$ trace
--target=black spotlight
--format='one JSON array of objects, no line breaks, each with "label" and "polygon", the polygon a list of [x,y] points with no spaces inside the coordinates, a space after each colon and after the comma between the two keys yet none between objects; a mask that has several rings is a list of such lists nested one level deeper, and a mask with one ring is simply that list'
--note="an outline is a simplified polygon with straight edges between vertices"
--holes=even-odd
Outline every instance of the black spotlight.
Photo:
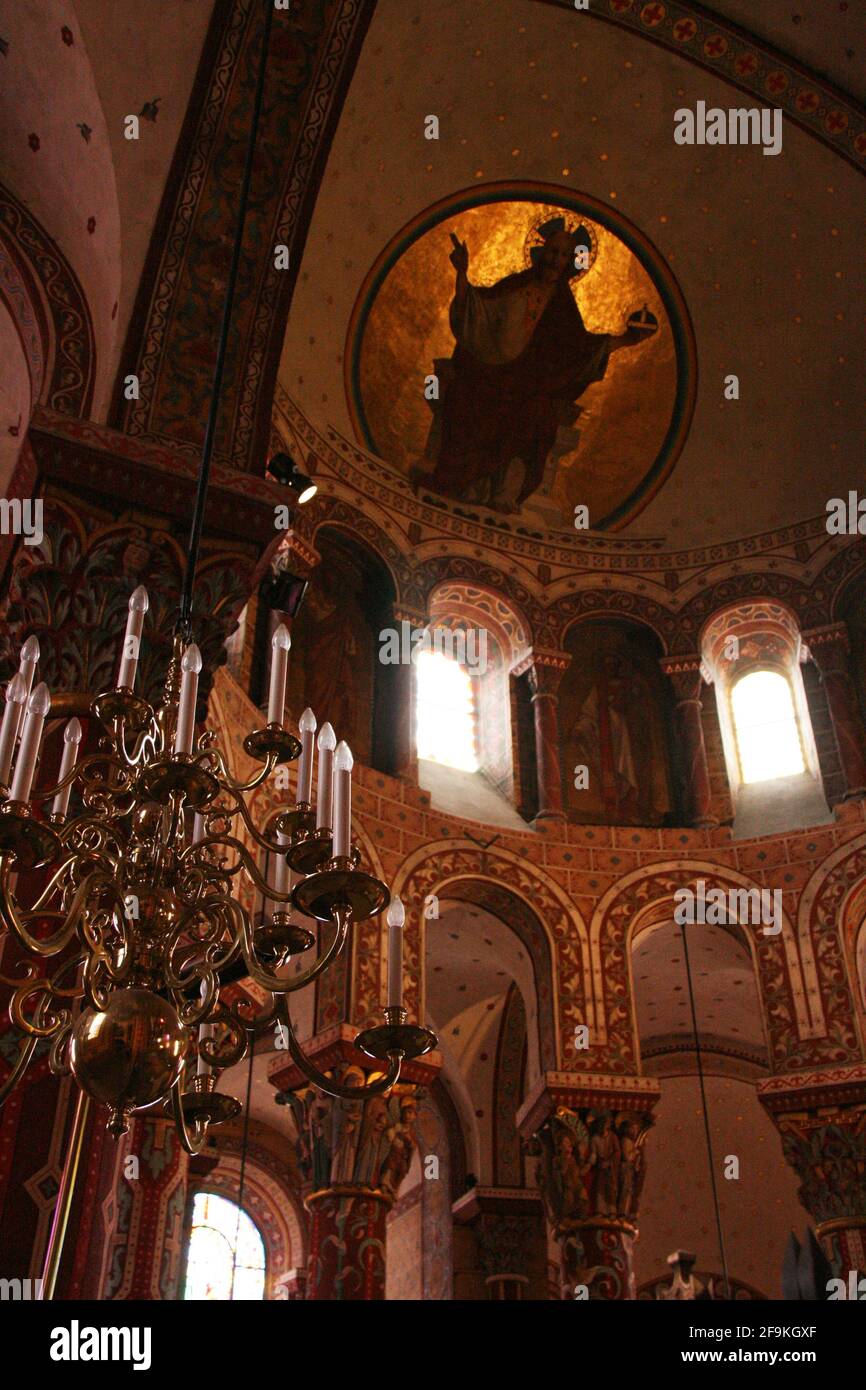
[{"label": "black spotlight", "polygon": [[317,490],[317,486],[297,465],[286,452],[280,452],[273,455],[267,465],[266,472],[282,485],[290,487],[298,494],[298,505],[303,505],[313,497]]}]

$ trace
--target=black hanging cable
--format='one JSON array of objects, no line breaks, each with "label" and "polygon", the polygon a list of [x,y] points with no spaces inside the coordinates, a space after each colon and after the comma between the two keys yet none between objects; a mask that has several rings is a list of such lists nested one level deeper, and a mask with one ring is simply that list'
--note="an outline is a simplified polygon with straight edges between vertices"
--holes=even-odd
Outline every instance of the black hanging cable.
[{"label": "black hanging cable", "polygon": [[237,1254],[245,1186],[251,1095],[253,1072],[255,1033],[250,1029],[249,1036],[250,1058],[248,1072],[242,1139],[240,1169],[237,1202],[237,1218],[233,1256],[230,1301],[234,1299],[235,1276],[237,1265]]},{"label": "black hanging cable", "polygon": [[731,1291],[721,1218],[709,1121],[708,1107],[705,1088],[701,1049],[685,924],[680,922],[681,929],[696,1056],[711,1185],[717,1231],[727,1299],[731,1299]]},{"label": "black hanging cable", "polygon": [[216,357],[211,398],[206,428],[187,553],[187,559],[180,604],[179,627],[185,641],[190,639],[194,581],[203,524],[204,512],[219,411],[233,305],[240,264],[255,149],[263,101],[265,75],[274,11],[273,0],[265,0],[265,21],[253,109],[240,194],[239,211]]}]

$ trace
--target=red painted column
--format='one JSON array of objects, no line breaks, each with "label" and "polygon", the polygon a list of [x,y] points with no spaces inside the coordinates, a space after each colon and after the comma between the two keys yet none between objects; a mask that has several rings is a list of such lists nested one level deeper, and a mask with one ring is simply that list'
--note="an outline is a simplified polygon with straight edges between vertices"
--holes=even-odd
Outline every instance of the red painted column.
[{"label": "red painted column", "polygon": [[803,634],[810,652],[819,670],[825,690],[846,787],[845,797],[862,795],[866,789],[866,737],[859,712],[849,664],[850,644],[847,629],[842,622]]},{"label": "red painted column", "polygon": [[113,1176],[113,1198],[109,1213],[109,1231],[104,1253],[99,1298],[107,1300],[175,1300],[181,1297],[182,1258],[189,1159],[181,1144],[172,1119],[132,1117],[129,1132],[118,1144]]},{"label": "red painted column", "polygon": [[673,688],[676,700],[676,722],[684,772],[684,809],[688,823],[699,828],[715,827],[718,823],[711,811],[711,793],[708,764],[703,729],[701,691],[703,681],[699,657],[664,659],[661,665]]},{"label": "red painted column", "polygon": [[558,692],[562,677],[570,661],[567,654],[535,653],[528,668],[535,727],[535,740],[538,805],[537,820],[564,821],[562,778],[560,756],[560,736],[558,714]]},{"label": "red painted column", "polygon": [[[332,1098],[306,1083],[293,1062],[271,1074],[270,1081],[280,1090],[279,1100],[291,1108],[296,1134],[296,1148],[304,1198],[311,1222],[305,1298],[312,1301],[376,1301],[385,1299],[386,1271],[386,1220],[407,1175],[416,1146],[416,1084],[434,1077],[439,1063],[418,1059],[406,1065],[403,1077],[389,1094],[364,1100]],[[325,1071],[342,1085],[359,1087],[376,1064],[352,1047],[350,1029],[344,1026],[319,1034],[303,1046],[306,1053],[321,1071]]]}]

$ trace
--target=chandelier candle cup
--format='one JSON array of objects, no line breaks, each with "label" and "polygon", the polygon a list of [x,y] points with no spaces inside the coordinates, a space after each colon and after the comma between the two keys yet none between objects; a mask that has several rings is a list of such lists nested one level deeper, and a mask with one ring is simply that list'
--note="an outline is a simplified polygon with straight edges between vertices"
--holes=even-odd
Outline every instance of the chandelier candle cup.
[{"label": "chandelier candle cup", "polygon": [[176,730],[173,750],[174,756],[191,754],[194,734],[195,712],[199,672],[202,668],[202,660],[198,645],[192,644],[186,648],[181,662],[182,678]]},{"label": "chandelier candle cup", "polygon": [[313,711],[308,707],[304,711],[299,722],[299,728],[301,735],[301,755],[299,764],[296,800],[298,804],[310,805],[312,796],[313,752],[317,722]]},{"label": "chandelier candle cup", "polygon": [[29,798],[35,772],[45,719],[50,709],[51,697],[47,687],[43,681],[35,689],[29,700],[10,796],[11,801],[26,802]]},{"label": "chandelier candle cup", "polygon": [[289,650],[291,645],[290,633],[282,622],[276,629],[273,635],[268,712],[268,724],[276,724],[282,727],[283,721]]},{"label": "chandelier candle cup", "polygon": [[334,757],[334,826],[333,855],[335,859],[349,858],[351,845],[351,777],[354,760],[350,748],[344,740],[338,744]]},{"label": "chandelier candle cup", "polygon": [[336,736],[330,723],[326,722],[322,727],[318,739],[318,775],[316,821],[316,829],[332,829],[333,771],[334,750],[336,747]]},{"label": "chandelier candle cup", "polygon": [[27,685],[20,671],[12,677],[7,686],[5,707],[0,736],[0,782],[4,787],[8,785],[13,755],[24,708],[28,697]]},{"label": "chandelier candle cup", "polygon": [[131,595],[128,605],[128,616],[117,683],[119,688],[132,690],[134,686],[139,656],[139,651],[145,616],[149,607],[149,600],[146,588],[139,585]]},{"label": "chandelier candle cup", "polygon": [[32,690],[36,666],[40,658],[40,647],[36,636],[30,636],[23,645],[20,652],[20,659],[19,671],[25,686],[24,700],[19,709],[19,714],[17,734],[21,734],[26,713],[27,703]]},{"label": "chandelier candle cup", "polygon": [[[67,724],[64,733],[64,745],[58,781],[63,782],[65,778],[71,774],[77,762],[82,734],[81,722],[76,718],[72,718]],[[52,805],[51,818],[62,820],[67,814],[72,787],[72,780],[56,794]]]},{"label": "chandelier candle cup", "polygon": [[399,896],[395,895],[390,904],[387,912],[388,934],[388,985],[387,992],[388,1008],[403,1009],[403,932],[405,920],[405,909]]}]

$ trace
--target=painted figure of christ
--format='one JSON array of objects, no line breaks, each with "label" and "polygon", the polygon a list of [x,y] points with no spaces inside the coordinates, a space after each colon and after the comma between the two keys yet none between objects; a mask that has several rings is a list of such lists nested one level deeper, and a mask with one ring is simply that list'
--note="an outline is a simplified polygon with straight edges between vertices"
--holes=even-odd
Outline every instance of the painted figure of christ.
[{"label": "painted figure of christ", "polygon": [[[611,352],[643,342],[652,330],[631,326],[621,335],[588,332],[569,286],[591,244],[586,230],[568,231],[562,218],[553,219],[540,229],[544,244],[534,250],[532,267],[505,277],[489,288],[470,284],[468,248],[452,234],[451,261],[456,271],[455,293],[450,308],[450,323],[456,344],[451,360],[436,365],[445,382],[427,456],[435,461],[433,473],[414,475],[433,489],[453,497],[487,503],[503,510],[518,510],[542,483],[546,461],[560,425],[573,423],[579,413],[578,399],[590,385],[604,377]],[[514,458],[523,466],[517,495],[507,496],[506,475]]]}]

